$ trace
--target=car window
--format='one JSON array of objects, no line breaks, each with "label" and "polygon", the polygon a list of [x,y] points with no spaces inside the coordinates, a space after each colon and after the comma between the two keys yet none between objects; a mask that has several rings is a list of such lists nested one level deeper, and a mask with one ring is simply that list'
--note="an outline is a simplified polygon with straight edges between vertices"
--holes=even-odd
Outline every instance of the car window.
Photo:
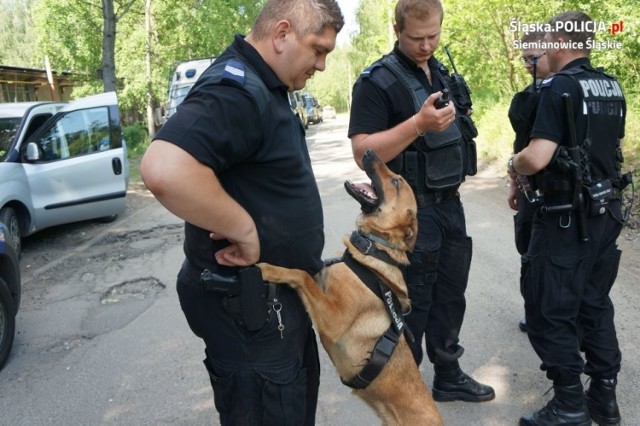
[{"label": "car window", "polygon": [[8,117],[6,118],[0,118],[0,161],[4,161],[8,153],[10,147],[15,136],[21,121],[21,117]]},{"label": "car window", "polygon": [[108,107],[94,108],[69,112],[56,121],[52,127],[42,134],[37,142],[44,154],[43,161],[50,161],[80,156],[110,149],[109,120]]}]

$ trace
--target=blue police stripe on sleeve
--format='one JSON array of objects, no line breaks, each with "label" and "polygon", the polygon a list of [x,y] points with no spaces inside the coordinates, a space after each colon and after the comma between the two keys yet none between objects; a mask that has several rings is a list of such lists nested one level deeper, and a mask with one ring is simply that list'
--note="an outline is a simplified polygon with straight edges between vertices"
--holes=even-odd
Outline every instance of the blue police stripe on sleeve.
[{"label": "blue police stripe on sleeve", "polygon": [[376,68],[382,65],[381,63],[377,62],[376,62],[364,70],[361,74],[362,77],[365,78],[369,78],[372,71]]},{"label": "blue police stripe on sleeve", "polygon": [[234,60],[230,60],[225,66],[224,70],[222,74],[222,79],[235,82],[241,85],[244,85],[245,77],[245,65],[238,61]]},{"label": "blue police stripe on sleeve", "polygon": [[550,87],[552,83],[553,79],[556,76],[552,76],[547,78],[542,81],[540,86],[541,88],[546,87]]}]

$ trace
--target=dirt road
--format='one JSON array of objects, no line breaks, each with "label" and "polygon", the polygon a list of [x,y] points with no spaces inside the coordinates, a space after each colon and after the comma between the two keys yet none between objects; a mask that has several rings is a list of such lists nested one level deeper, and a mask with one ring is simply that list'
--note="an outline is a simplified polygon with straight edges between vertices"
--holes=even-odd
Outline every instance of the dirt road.
[{"label": "dirt road", "polygon": [[[25,240],[22,262],[23,294],[14,349],[6,367],[0,373],[0,424],[22,425],[157,424],[201,425],[217,424],[208,381],[202,366],[203,348],[199,340],[192,335],[180,310],[174,288],[175,277],[182,258],[182,222],[164,210],[142,186],[133,184],[125,214],[112,224],[86,222],[45,230]],[[519,416],[543,405],[549,397],[543,395],[549,386],[525,335],[516,330],[522,311],[522,302],[517,287],[518,261],[513,244],[511,214],[506,205],[504,182],[497,170],[486,170],[465,183],[463,193],[470,235],[474,238],[474,256],[469,286],[467,315],[461,338],[466,351],[461,363],[466,372],[496,387],[497,400],[485,404],[445,403],[438,405],[448,425],[508,425],[515,424]],[[340,254],[343,248],[340,238],[351,230],[359,207],[343,190],[344,179],[365,180],[364,174],[355,167],[346,138],[346,117],[309,127],[308,141],[324,205],[326,244],[324,258]],[[617,319],[624,360],[619,389],[625,424],[640,424],[640,389],[637,385],[640,374],[640,360],[635,358],[639,344],[636,324],[640,322],[640,291],[637,287],[639,242],[636,233],[628,233],[619,240],[624,253],[618,281],[612,293],[617,309]],[[318,425],[375,425],[376,417],[341,384],[324,353]],[[420,367],[426,382],[431,384],[432,369],[424,364]]]}]

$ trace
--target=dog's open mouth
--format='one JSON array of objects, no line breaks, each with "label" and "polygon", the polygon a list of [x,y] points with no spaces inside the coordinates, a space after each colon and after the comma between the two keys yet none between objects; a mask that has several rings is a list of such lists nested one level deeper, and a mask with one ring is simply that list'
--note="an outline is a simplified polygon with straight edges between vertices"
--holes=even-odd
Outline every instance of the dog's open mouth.
[{"label": "dog's open mouth", "polygon": [[362,211],[365,213],[373,213],[384,201],[384,189],[380,180],[380,176],[376,170],[376,165],[382,163],[372,150],[368,150],[363,157],[363,163],[365,172],[371,180],[371,184],[365,183],[354,183],[348,179],[344,184],[345,188],[350,195],[361,204]]},{"label": "dog's open mouth", "polygon": [[372,184],[364,183],[354,183],[348,180],[344,185],[347,192],[356,200],[360,203],[363,211],[368,212],[374,210],[379,206],[380,200],[376,191]]}]

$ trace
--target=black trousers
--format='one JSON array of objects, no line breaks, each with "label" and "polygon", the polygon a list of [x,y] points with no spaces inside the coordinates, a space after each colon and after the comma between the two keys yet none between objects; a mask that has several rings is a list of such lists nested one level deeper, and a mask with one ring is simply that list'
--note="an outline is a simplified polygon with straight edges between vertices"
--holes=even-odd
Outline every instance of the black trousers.
[{"label": "black trousers", "polygon": [[186,261],[178,275],[177,288],[181,307],[194,334],[203,339],[206,346],[204,363],[209,375],[213,389],[215,405],[222,425],[315,425],[320,369],[316,339],[308,315],[295,291],[287,286],[277,286],[277,297],[282,306],[280,313],[284,327],[282,334],[277,328],[279,323],[275,311],[271,310],[269,323],[263,328],[254,332],[249,332],[228,315],[223,306],[224,296],[219,293],[204,291],[200,285],[199,272]]},{"label": "black trousers", "polygon": [[[606,378],[614,377],[620,369],[621,357],[614,321],[614,308],[609,293],[617,275],[621,252],[617,249],[616,241],[622,229],[618,202],[610,207],[616,211],[587,219],[590,241],[580,243],[575,215],[543,214],[538,210],[533,222],[531,242],[523,266],[523,279],[522,292],[524,297],[528,336],[534,349],[542,361],[541,368],[554,383],[562,385],[576,383],[582,371],[593,377]],[[582,357],[581,351],[585,353],[586,365]]]},{"label": "black trousers", "polygon": [[438,368],[446,370],[448,366],[454,366],[464,350],[459,343],[459,334],[463,321],[466,305],[465,292],[467,285],[472,252],[472,240],[466,233],[466,223],[463,208],[458,195],[440,201],[426,196],[426,203],[418,209],[419,232],[415,248],[410,257],[411,264],[407,272],[407,280],[412,307],[410,314],[406,318],[407,325],[415,337],[415,342],[411,347],[416,363],[420,364],[423,358],[422,341],[424,336],[429,360]]}]

